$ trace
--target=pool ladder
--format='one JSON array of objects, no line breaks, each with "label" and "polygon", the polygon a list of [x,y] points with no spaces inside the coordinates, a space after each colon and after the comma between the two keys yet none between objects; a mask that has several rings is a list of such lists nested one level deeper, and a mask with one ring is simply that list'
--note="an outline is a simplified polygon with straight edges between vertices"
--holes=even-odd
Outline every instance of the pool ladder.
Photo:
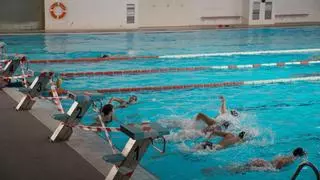
[{"label": "pool ladder", "polygon": [[291,180],[296,180],[296,179],[300,173],[303,167],[304,168],[306,166],[312,167],[311,168],[315,174],[316,176],[316,180],[320,180],[320,171],[316,168],[315,164],[314,166],[311,162],[304,162],[300,164],[297,169],[295,173],[292,177]]}]

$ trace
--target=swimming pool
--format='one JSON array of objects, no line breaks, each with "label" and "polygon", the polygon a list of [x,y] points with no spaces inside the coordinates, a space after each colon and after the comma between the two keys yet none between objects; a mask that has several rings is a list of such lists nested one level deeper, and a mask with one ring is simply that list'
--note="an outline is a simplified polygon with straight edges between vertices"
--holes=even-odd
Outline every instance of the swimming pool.
[{"label": "swimming pool", "polygon": [[[235,174],[225,169],[231,166],[244,163],[253,158],[264,158],[269,160],[276,155],[290,153],[294,147],[301,146],[307,150],[309,160],[319,167],[320,149],[320,99],[319,82],[297,82],[293,83],[199,89],[139,92],[123,94],[105,94],[106,100],[113,96],[126,98],[131,94],[138,95],[139,103],[126,109],[117,109],[116,114],[121,123],[140,122],[148,120],[158,122],[164,126],[170,127],[171,133],[168,137],[167,154],[160,155],[150,148],[140,164],[161,179],[238,179],[242,178],[251,179],[287,179],[291,177],[297,166],[298,162],[278,172],[253,172],[242,174]],[[8,44],[9,52],[27,54],[29,59],[42,59],[96,57],[102,54],[119,55],[170,55],[238,52],[253,52],[254,55],[237,55],[202,57],[193,58],[143,59],[131,61],[115,61],[96,63],[67,64],[31,65],[34,70],[49,69],[58,72],[103,71],[176,67],[207,66],[285,62],[308,59],[320,55],[317,51],[301,53],[254,54],[259,51],[274,50],[316,49],[320,47],[320,27],[315,27],[248,29],[192,31],[188,32],[154,33],[145,32],[133,33],[96,34],[10,35],[0,36],[0,41],[4,41]],[[272,67],[255,69],[209,70],[189,72],[172,72],[134,75],[81,77],[66,79],[63,84],[64,88],[71,90],[91,90],[105,88],[113,88],[195,84],[200,84],[229,81],[240,81],[290,78],[319,73],[320,66],[316,64],[307,66],[292,66],[276,68]],[[198,111],[213,116],[217,114],[219,106],[218,95],[226,96],[228,108],[237,109],[241,115],[240,128],[250,132],[251,138],[245,143],[217,152],[189,152],[194,145],[204,140],[200,137],[193,137],[193,132],[190,125]],[[114,142],[118,147],[122,148],[127,140],[125,136],[113,133]],[[310,179],[314,176],[309,169],[302,172],[303,179]],[[85,118],[84,123],[90,123],[95,115],[91,110]],[[63,103],[66,107],[69,102]]]}]

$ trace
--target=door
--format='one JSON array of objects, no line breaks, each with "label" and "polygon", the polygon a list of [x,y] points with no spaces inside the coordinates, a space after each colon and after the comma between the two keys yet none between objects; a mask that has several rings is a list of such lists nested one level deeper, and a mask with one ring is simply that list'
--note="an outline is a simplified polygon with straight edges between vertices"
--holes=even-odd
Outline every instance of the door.
[{"label": "door", "polygon": [[254,0],[250,2],[251,9],[251,14],[250,25],[259,25],[268,24],[272,24],[274,23],[273,20],[274,20],[273,15],[273,4],[272,0]]}]

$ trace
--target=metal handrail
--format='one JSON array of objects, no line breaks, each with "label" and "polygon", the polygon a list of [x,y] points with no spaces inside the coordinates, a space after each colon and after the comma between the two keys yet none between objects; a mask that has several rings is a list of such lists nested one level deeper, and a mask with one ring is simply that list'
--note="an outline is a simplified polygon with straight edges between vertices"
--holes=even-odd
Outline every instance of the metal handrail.
[{"label": "metal handrail", "polygon": [[316,167],[315,165],[314,165],[310,162],[304,162],[300,164],[297,169],[295,173],[292,177],[291,180],[295,180],[297,178],[301,171],[304,166],[308,166],[311,167],[311,168],[314,172],[316,176],[316,180],[320,180],[320,173]]}]

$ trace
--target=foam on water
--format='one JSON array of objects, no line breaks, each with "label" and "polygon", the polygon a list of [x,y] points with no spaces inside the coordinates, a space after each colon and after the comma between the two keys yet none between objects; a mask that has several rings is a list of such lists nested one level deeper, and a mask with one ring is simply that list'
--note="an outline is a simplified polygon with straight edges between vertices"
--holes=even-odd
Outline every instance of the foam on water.
[{"label": "foam on water", "polygon": [[[207,138],[208,134],[203,133],[202,130],[203,128],[208,127],[201,121],[197,121],[189,119],[185,120],[174,119],[168,120],[160,120],[158,121],[161,125],[170,129],[171,133],[167,136],[165,136],[166,140],[176,145],[179,151],[183,153],[191,153],[197,155],[206,155],[216,151],[217,150],[204,149],[206,150],[197,150],[197,146]],[[237,134],[241,131],[246,131],[245,144],[249,144],[255,146],[266,146],[274,144],[274,140],[275,136],[273,132],[269,129],[259,127],[256,121],[256,116],[253,114],[245,113],[241,113],[239,117],[236,118],[230,115],[223,116],[218,118],[218,121],[229,121],[231,124],[227,131],[232,133]],[[214,136],[211,140],[215,140]]]}]

